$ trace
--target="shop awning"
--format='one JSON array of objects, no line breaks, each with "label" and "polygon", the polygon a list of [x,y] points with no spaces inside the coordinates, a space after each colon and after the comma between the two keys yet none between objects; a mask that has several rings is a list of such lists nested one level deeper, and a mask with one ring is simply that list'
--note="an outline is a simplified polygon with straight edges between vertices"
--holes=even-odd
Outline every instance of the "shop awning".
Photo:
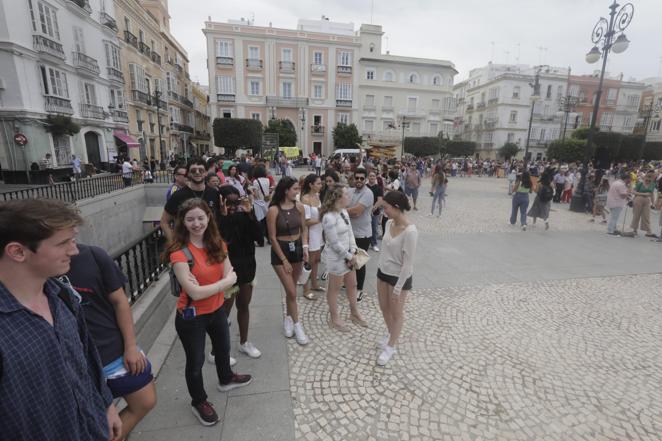
[{"label": "shop awning", "polygon": [[113,134],[115,138],[116,138],[123,143],[127,145],[127,147],[132,148],[139,148],[140,144],[133,138],[129,135],[123,132],[119,131],[114,131]]}]

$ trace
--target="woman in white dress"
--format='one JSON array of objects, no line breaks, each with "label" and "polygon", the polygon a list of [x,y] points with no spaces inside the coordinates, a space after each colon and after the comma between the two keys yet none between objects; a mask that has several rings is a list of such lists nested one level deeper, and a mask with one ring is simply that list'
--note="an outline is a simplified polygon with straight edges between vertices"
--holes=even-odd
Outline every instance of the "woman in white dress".
[{"label": "woman in white dress", "polygon": [[325,237],[325,245],[322,256],[328,275],[327,301],[330,313],[329,326],[341,332],[349,332],[347,325],[340,319],[337,306],[337,296],[344,280],[350,308],[350,318],[353,323],[363,327],[369,327],[359,313],[357,307],[357,284],[355,267],[357,247],[346,208],[351,200],[347,187],[339,184],[327,193],[320,213]]},{"label": "woman in white dress", "polygon": [[228,168],[228,173],[225,177],[225,185],[232,185],[240,192],[240,196],[242,197],[246,196],[246,191],[244,187],[245,182],[245,178],[239,174],[237,166],[234,164]]},{"label": "woman in white dress", "polygon": [[302,187],[302,191],[301,202],[303,203],[305,214],[305,222],[308,227],[309,241],[309,262],[311,269],[310,277],[304,285],[304,292],[303,296],[309,300],[317,300],[317,296],[313,291],[323,292],[325,289],[319,286],[317,279],[323,241],[322,237],[323,229],[319,213],[321,208],[321,204],[319,194],[322,187],[321,177],[313,173],[305,177]]},{"label": "woman in white dress", "polygon": [[388,332],[380,342],[382,351],[377,360],[377,365],[385,366],[395,353],[395,346],[402,331],[404,319],[404,304],[412,287],[413,259],[415,253],[417,240],[417,227],[406,218],[405,211],[410,211],[410,205],[407,197],[404,193],[397,191],[391,191],[384,196],[383,201],[384,212],[390,216],[384,230],[377,274],[378,282],[377,284],[379,303]]}]

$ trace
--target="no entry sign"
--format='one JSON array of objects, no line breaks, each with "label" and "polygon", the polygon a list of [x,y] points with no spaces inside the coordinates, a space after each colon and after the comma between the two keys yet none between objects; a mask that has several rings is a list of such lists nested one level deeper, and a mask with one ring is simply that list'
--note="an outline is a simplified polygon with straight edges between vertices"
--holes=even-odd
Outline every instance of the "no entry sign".
[{"label": "no entry sign", "polygon": [[28,140],[26,136],[22,133],[16,133],[14,136],[14,140],[17,145],[21,146],[25,146],[28,142]]}]

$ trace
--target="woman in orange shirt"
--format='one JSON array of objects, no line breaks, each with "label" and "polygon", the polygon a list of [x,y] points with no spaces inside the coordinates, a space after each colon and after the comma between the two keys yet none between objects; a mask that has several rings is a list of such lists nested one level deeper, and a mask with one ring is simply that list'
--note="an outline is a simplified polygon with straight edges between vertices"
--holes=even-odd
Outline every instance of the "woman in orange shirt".
[{"label": "woman in orange shirt", "polygon": [[[186,355],[185,377],[189,393],[192,399],[191,406],[193,413],[203,425],[210,426],[218,422],[219,418],[212,405],[208,402],[203,383],[202,368],[205,358],[205,342],[207,333],[210,337],[215,354],[216,368],[219,381],[218,389],[223,392],[249,384],[252,379],[250,375],[241,375],[233,373],[230,367],[230,339],[227,316],[222,307],[224,299],[224,291],[236,283],[237,277],[231,265],[210,209],[206,202],[196,197],[183,203],[179,209],[175,222],[173,239],[164,253],[164,259],[169,261],[182,288],[177,305],[175,327]],[[189,250],[194,259],[190,268],[184,249]]]}]

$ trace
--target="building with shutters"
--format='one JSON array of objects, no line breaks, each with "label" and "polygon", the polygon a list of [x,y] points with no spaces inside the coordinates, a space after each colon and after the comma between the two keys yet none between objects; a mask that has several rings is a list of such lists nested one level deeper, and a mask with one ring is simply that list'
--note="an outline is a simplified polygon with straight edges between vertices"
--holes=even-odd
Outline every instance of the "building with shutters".
[{"label": "building with shutters", "polygon": [[[115,133],[126,134],[128,117],[124,104],[124,76],[121,67],[120,45],[118,41],[114,6],[112,2],[100,0],[29,0],[22,1],[0,0],[0,16],[4,18],[0,24],[0,140],[0,160],[3,170],[26,171],[48,153],[52,154],[52,166],[63,173],[70,168],[72,154],[97,168],[107,168],[115,155]],[[59,116],[78,125],[81,131],[74,134],[52,134],[46,119],[50,117]],[[28,143],[24,148],[14,144],[13,137],[18,131],[28,137]]]}]

